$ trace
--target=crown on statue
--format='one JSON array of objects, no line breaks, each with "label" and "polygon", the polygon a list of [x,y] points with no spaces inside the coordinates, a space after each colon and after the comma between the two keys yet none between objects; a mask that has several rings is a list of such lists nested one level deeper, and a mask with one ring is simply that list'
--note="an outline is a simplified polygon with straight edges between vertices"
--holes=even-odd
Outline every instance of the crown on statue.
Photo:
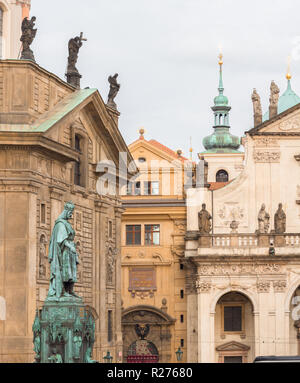
[{"label": "crown on statue", "polygon": [[73,211],[75,207],[73,203],[71,202],[67,202],[66,204],[65,202],[64,208],[65,210],[73,212]]}]

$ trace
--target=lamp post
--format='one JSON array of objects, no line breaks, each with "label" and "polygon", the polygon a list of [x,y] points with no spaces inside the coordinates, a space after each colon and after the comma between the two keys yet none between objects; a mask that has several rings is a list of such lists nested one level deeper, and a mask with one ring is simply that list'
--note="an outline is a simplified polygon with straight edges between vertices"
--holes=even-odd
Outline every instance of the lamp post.
[{"label": "lamp post", "polygon": [[103,357],[104,361],[104,363],[112,363],[112,361],[113,357],[111,356],[110,351],[107,351],[107,354]]},{"label": "lamp post", "polygon": [[181,362],[182,361],[183,351],[182,353],[180,346],[176,352],[175,351],[176,357],[178,362]]}]

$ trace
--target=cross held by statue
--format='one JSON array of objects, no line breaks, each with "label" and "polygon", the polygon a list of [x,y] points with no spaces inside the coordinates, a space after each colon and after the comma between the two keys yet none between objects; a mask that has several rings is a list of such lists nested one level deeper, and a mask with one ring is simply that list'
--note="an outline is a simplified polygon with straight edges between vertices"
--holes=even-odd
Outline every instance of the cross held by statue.
[{"label": "cross held by statue", "polygon": [[83,32],[81,32],[80,35],[80,42],[83,41],[87,41],[87,39],[83,37]]}]

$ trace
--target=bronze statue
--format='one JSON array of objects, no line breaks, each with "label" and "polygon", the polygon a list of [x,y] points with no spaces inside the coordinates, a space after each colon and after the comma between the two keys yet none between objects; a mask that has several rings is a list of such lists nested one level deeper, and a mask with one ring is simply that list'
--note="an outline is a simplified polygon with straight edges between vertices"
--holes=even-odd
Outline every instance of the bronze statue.
[{"label": "bronze statue", "polygon": [[258,232],[261,233],[268,233],[269,226],[270,216],[266,211],[265,208],[265,204],[262,204],[261,208],[258,215]]},{"label": "bronze statue", "polygon": [[118,75],[117,73],[113,76],[109,76],[108,81],[110,84],[110,92],[109,90],[107,105],[112,108],[116,110],[117,110],[117,106],[114,100],[118,93],[120,89],[120,84],[117,83],[117,79]]},{"label": "bronze statue", "polygon": [[202,209],[198,214],[198,221],[199,229],[200,233],[207,234],[209,234],[211,230],[211,223],[210,221],[212,218],[208,211],[206,209],[206,204],[203,203],[202,205]]},{"label": "bronze statue", "polygon": [[276,212],[274,217],[275,233],[281,234],[285,233],[286,229],[286,215],[282,207],[282,203],[279,203],[278,208],[278,209]]},{"label": "bronze statue", "polygon": [[80,88],[80,80],[81,76],[79,73],[77,67],[76,69],[76,65],[78,58],[79,50],[82,46],[83,45],[82,41],[87,41],[87,39],[83,38],[83,32],[81,32],[80,36],[74,37],[76,38],[71,38],[68,43],[68,49],[69,53],[68,60],[68,64],[66,76],[67,78],[67,82],[77,88]]},{"label": "bronze statue", "polygon": [[23,19],[21,27],[22,33],[20,40],[22,43],[22,48],[21,59],[31,60],[35,62],[33,51],[29,48],[32,43],[36,35],[38,29],[34,29],[36,19],[37,18],[33,16],[30,20],[27,17]]},{"label": "bronze statue", "polygon": [[72,216],[74,208],[74,204],[71,202],[67,202],[64,207],[64,211],[55,222],[49,246],[48,258],[50,263],[50,284],[47,299],[52,298],[59,300],[62,296],[66,297],[77,296],[73,291],[74,283],[77,282],[77,265],[79,262],[78,255],[76,251],[76,247],[74,242],[75,232],[68,221]]}]

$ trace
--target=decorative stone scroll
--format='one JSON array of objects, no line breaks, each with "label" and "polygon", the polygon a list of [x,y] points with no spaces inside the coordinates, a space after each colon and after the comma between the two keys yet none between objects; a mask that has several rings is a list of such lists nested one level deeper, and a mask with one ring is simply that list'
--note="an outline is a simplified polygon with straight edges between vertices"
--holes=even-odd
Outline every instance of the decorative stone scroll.
[{"label": "decorative stone scroll", "polygon": [[259,150],[254,150],[253,154],[253,158],[256,163],[279,163],[281,154],[280,151]]}]

